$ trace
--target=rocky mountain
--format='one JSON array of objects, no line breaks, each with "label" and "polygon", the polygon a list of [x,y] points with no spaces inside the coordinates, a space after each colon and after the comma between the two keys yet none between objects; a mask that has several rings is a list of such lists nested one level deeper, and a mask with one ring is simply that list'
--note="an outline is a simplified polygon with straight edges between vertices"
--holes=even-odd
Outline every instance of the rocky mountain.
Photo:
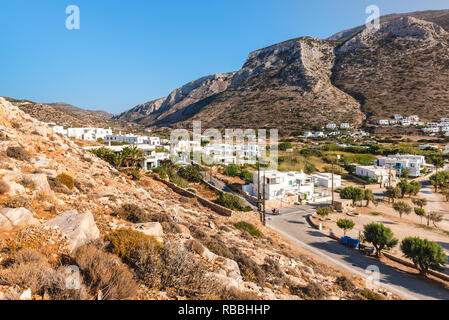
[{"label": "rocky mountain", "polygon": [[[373,123],[382,118],[390,118],[394,113],[415,114],[426,120],[435,120],[449,115],[449,92],[444,88],[449,79],[449,52],[448,48],[449,10],[390,15],[381,18],[381,30],[366,30],[364,26],[341,32],[326,40],[304,37],[283,42],[251,53],[241,70],[226,75],[220,87],[215,81],[203,81],[215,75],[198,80],[176,90],[158,106],[152,105],[142,113],[142,107],[137,107],[120,116],[146,126],[167,127],[190,127],[192,120],[202,120],[203,127],[226,128],[278,128],[287,134],[331,122],[348,122],[356,126]],[[201,83],[201,90],[196,90],[197,83]]]},{"label": "rocky mountain", "polygon": [[5,99],[22,110],[38,120],[48,123],[52,123],[52,122],[65,127],[104,127],[125,128],[128,124],[124,121],[117,121],[112,119],[112,115],[103,111],[94,111],[82,109],[65,103],[52,103],[44,104],[26,100],[21,100],[5,97]]},{"label": "rocky mountain", "polygon": [[[311,257],[268,228],[262,226],[255,213],[240,213],[229,217],[220,215],[199,203],[195,198],[188,198],[175,193],[165,184],[148,175],[135,182],[124,171],[119,171],[93,154],[82,149],[66,137],[54,133],[49,127],[0,97],[0,299],[115,299],[364,299],[361,293],[365,288],[363,279],[342,272]],[[257,238],[236,228],[235,224],[243,221],[251,223],[264,234]],[[68,270],[75,265],[80,269],[80,282],[73,288],[67,285]]]}]

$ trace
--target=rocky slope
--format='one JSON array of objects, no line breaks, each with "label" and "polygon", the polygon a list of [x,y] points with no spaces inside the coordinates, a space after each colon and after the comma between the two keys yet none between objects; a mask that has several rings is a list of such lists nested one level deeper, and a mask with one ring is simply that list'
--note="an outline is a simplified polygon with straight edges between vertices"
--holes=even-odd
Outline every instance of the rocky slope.
[{"label": "rocky slope", "polygon": [[[362,299],[363,282],[358,278],[349,275],[345,278],[341,272],[319,262],[293,247],[275,233],[260,225],[255,213],[244,213],[230,217],[223,217],[204,207],[195,200],[182,197],[148,175],[134,182],[125,174],[118,171],[92,154],[84,151],[67,138],[54,134],[50,128],[0,97],[0,226],[0,299],[177,299],[181,298],[200,299]],[[67,287],[67,268],[75,266],[81,270],[81,282],[74,291]],[[243,220],[252,223],[265,235],[259,238],[234,228],[234,224]]]},{"label": "rocky slope", "polygon": [[64,103],[54,103],[44,104],[26,100],[21,100],[5,97],[8,101],[33,117],[41,121],[49,123],[52,122],[65,127],[106,127],[124,128],[128,124],[124,121],[121,122],[112,120],[112,115],[103,111],[94,111],[86,110]]},{"label": "rocky slope", "polygon": [[[256,51],[251,54],[241,70],[228,75],[229,81],[217,91],[211,83],[204,83],[194,100],[186,93],[180,95],[175,92],[184,91],[180,88],[173,93],[178,99],[167,98],[159,108],[152,108],[149,115],[140,113],[138,108],[121,115],[147,126],[170,127],[190,127],[192,120],[202,120],[205,127],[276,128],[288,133],[331,122],[348,122],[356,126],[374,122],[383,117],[390,118],[394,113],[417,114],[426,120],[435,120],[448,115],[449,107],[449,96],[444,87],[448,80],[449,53],[448,48],[449,10],[443,10],[384,16],[381,20],[381,29],[374,32],[361,27],[343,31],[326,40],[310,38],[298,38]],[[130,116],[137,111],[139,117]],[[213,93],[209,95],[208,84]]]}]

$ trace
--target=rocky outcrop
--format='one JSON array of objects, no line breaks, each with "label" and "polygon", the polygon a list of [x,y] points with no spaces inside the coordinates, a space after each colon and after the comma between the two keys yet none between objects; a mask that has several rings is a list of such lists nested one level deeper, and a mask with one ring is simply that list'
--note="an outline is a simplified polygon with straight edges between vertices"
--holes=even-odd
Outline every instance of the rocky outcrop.
[{"label": "rocky outcrop", "polygon": [[24,226],[38,224],[37,219],[35,219],[30,211],[25,208],[6,208],[1,210],[0,211],[0,231],[4,231],[11,230],[17,227],[22,227]]},{"label": "rocky outcrop", "polygon": [[142,223],[136,224],[133,227],[134,230],[139,231],[149,236],[152,236],[158,239],[158,240],[162,240],[162,238],[164,234],[163,229],[160,223],[156,222],[150,222],[146,223]]},{"label": "rocky outcrop", "polygon": [[61,215],[46,222],[45,226],[60,229],[62,233],[66,235],[70,242],[70,247],[71,251],[75,250],[75,249],[84,244],[99,238],[100,234],[99,230],[90,211],[80,214],[76,211],[68,211]]},{"label": "rocky outcrop", "polygon": [[394,38],[400,38],[404,41],[421,41],[423,46],[430,47],[439,44],[443,46],[446,41],[440,42],[441,39],[447,39],[449,35],[443,28],[436,24],[411,17],[402,17],[389,22],[382,23],[379,29],[371,28],[366,28],[347,41],[338,49],[338,53],[344,53],[361,48],[368,48],[377,44],[381,39]]}]

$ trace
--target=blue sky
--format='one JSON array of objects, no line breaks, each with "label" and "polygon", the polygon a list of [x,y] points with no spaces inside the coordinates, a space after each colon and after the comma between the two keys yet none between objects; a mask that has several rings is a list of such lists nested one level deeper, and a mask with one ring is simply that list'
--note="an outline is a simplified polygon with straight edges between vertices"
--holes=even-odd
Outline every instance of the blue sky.
[{"label": "blue sky", "polygon": [[[218,0],[164,1],[142,0],[115,1],[111,0],[0,0],[0,95],[42,102],[66,102],[86,109],[100,109],[113,113],[119,113],[140,103],[168,95],[174,89],[188,82],[209,74],[234,71],[240,68],[251,51],[295,37],[310,36],[325,38],[339,31],[365,23],[366,18],[365,9],[370,4],[379,5],[382,15],[397,12],[449,8],[448,0],[407,0],[371,1],[359,0],[270,0]],[[67,15],[64,11],[68,5],[78,5],[81,13],[81,29],[68,31],[65,26]]]}]

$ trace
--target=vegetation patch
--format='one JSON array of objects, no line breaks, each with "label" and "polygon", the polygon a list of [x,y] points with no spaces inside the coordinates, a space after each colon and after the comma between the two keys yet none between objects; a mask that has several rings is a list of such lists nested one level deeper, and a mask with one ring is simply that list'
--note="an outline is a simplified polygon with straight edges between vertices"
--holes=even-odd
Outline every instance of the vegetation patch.
[{"label": "vegetation patch", "polygon": [[263,237],[263,233],[258,230],[253,224],[242,221],[235,224],[234,225],[235,228],[239,230],[248,232],[251,235],[255,237],[259,238]]}]

